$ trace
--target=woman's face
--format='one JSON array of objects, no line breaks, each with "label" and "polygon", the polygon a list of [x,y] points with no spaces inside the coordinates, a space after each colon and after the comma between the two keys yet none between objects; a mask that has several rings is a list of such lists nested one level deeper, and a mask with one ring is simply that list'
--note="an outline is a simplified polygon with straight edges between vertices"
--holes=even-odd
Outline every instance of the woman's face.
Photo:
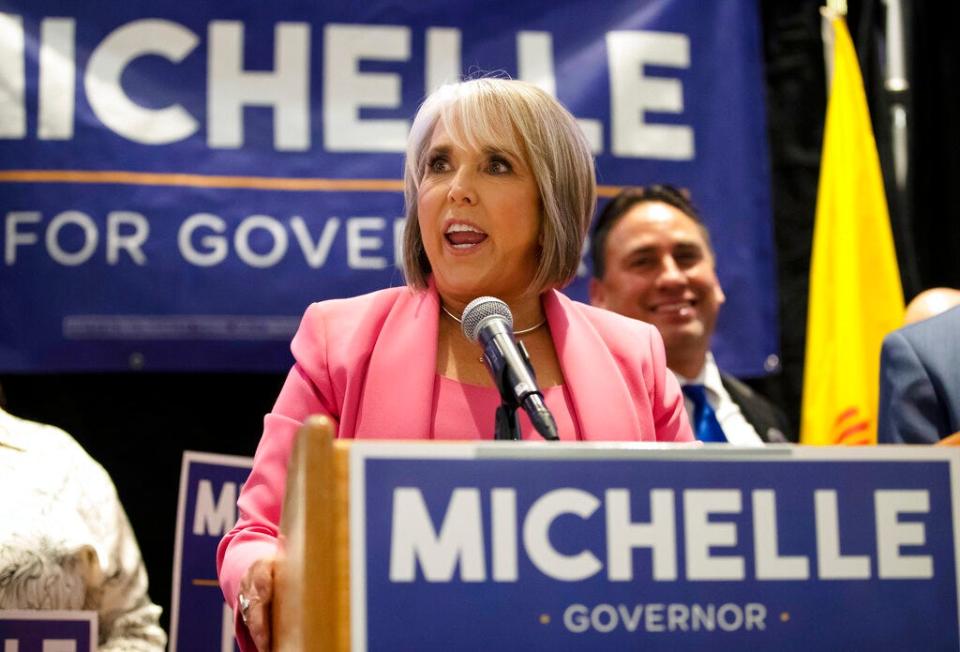
[{"label": "woman's face", "polygon": [[444,297],[465,303],[480,295],[492,295],[509,302],[526,291],[537,271],[541,214],[539,193],[533,174],[524,161],[512,154],[494,149],[472,150],[455,145],[441,120],[434,131],[423,159],[425,168],[418,195],[419,224],[426,254],[430,262],[438,290]]}]

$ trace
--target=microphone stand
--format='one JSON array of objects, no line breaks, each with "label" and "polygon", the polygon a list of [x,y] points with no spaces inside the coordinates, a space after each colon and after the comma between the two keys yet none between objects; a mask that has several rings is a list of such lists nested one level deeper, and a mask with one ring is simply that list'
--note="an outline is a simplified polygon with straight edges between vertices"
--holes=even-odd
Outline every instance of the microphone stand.
[{"label": "microphone stand", "polygon": [[517,411],[518,406],[515,402],[511,403],[504,399],[496,411],[495,418],[495,427],[494,440],[499,441],[519,441],[521,438],[521,431]]},{"label": "microphone stand", "polygon": [[[521,441],[521,430],[517,411],[520,405],[513,393],[508,386],[507,367],[505,366],[497,381],[497,387],[501,397],[501,405],[496,409],[494,440],[499,441]],[[521,341],[517,341],[517,348],[521,356],[531,373],[534,373],[527,350]],[[492,367],[487,360],[488,367]]]}]

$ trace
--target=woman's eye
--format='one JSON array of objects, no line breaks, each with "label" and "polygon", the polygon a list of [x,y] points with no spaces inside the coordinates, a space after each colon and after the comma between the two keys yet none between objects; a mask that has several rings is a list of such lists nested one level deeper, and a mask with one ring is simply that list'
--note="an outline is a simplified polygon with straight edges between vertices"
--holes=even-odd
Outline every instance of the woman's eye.
[{"label": "woman's eye", "polygon": [[489,164],[489,171],[494,174],[504,174],[509,173],[512,169],[509,163],[504,158],[492,158]]},{"label": "woman's eye", "polygon": [[429,160],[427,167],[428,172],[437,173],[445,172],[449,170],[449,162],[445,156],[436,156]]}]

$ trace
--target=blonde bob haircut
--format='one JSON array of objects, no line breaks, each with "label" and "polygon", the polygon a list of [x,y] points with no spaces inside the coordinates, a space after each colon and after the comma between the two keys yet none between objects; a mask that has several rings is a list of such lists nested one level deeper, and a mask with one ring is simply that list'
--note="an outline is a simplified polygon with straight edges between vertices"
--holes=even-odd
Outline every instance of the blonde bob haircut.
[{"label": "blonde bob haircut", "polygon": [[418,216],[418,193],[427,162],[423,160],[436,126],[441,119],[455,146],[479,150],[490,148],[504,152],[523,160],[533,173],[539,192],[541,211],[540,251],[538,270],[529,289],[538,294],[548,289],[563,287],[573,279],[579,267],[583,245],[595,207],[596,184],[593,160],[589,145],[572,115],[555,99],[534,85],[520,81],[495,78],[480,78],[440,87],[423,102],[415,118],[408,139],[404,177],[406,220],[403,243],[403,265],[408,286],[425,289],[431,266],[424,249]]}]

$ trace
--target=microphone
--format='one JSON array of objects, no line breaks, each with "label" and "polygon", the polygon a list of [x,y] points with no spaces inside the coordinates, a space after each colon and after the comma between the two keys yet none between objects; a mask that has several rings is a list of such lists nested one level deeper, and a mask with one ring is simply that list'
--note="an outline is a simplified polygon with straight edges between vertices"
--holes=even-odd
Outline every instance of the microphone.
[{"label": "microphone", "polygon": [[518,405],[525,410],[536,430],[547,440],[558,440],[558,430],[553,416],[545,404],[526,351],[522,344],[515,341],[513,334],[513,320],[508,304],[494,297],[483,296],[475,299],[466,306],[462,315],[462,327],[464,335],[471,341],[481,345],[484,352],[484,361],[498,388],[504,403],[514,408]]}]

